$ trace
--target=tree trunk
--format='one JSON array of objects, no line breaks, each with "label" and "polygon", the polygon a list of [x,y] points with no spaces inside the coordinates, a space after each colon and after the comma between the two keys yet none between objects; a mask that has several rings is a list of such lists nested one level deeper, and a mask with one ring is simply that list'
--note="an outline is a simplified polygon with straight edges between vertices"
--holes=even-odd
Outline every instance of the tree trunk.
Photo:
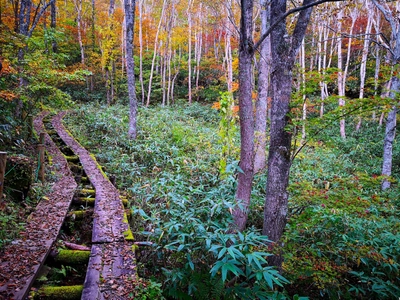
[{"label": "tree trunk", "polygon": [[[345,105],[345,98],[344,100],[345,92],[345,75],[343,69],[342,43],[341,31],[342,27],[343,13],[343,9],[339,9],[341,10],[338,13],[337,20],[338,24],[337,28],[338,36],[337,40],[338,69],[339,69],[338,74],[338,85],[339,105],[341,107]],[[342,138],[345,139],[346,137],[345,124],[345,120],[344,118],[340,120],[340,133]]]},{"label": "tree trunk", "polygon": [[[365,34],[366,38],[365,38],[363,47],[362,56],[360,67],[360,88],[359,99],[363,99],[364,97],[364,93],[365,81],[367,66],[367,62],[369,51],[370,43],[370,39],[368,38],[371,32],[372,26],[373,11],[372,11],[371,7],[371,3],[367,0],[366,3],[368,14],[367,27],[366,25]],[[356,131],[359,131],[361,127],[362,119],[360,115],[358,122],[356,126]]]},{"label": "tree trunk", "polygon": [[239,106],[240,128],[241,143],[240,154],[240,161],[239,166],[241,170],[238,174],[238,184],[236,194],[236,200],[238,205],[234,208],[233,216],[235,224],[237,230],[242,231],[245,227],[248,215],[248,209],[250,201],[253,177],[253,164],[254,142],[254,123],[252,97],[252,73],[253,49],[252,29],[253,7],[254,5],[252,0],[241,0],[241,7],[240,35],[239,56]]},{"label": "tree trunk", "polygon": [[137,126],[136,122],[137,112],[137,103],[135,87],[134,60],[133,55],[134,27],[135,5],[135,0],[124,0],[125,15],[126,33],[126,67],[128,87],[129,100],[130,106],[129,125],[128,134],[130,139],[136,139],[137,135]]},{"label": "tree trunk", "polygon": [[[391,176],[393,155],[393,145],[396,129],[396,117],[398,102],[398,94],[400,91],[400,80],[395,72],[396,66],[400,60],[400,20],[398,17],[398,2],[396,9],[390,8],[386,2],[379,2],[376,0],[371,0],[374,4],[381,12],[390,26],[391,30],[391,40],[386,44],[388,51],[388,60],[391,66],[391,78],[389,86],[389,97],[394,100],[394,103],[392,109],[389,113],[386,125],[384,144],[382,171],[382,175],[387,176]],[[390,189],[390,182],[386,179],[384,179],[381,186],[382,190]]]},{"label": "tree trunk", "polygon": [[162,10],[155,38],[154,42],[154,46],[152,62],[150,74],[148,89],[147,99],[146,103],[146,107],[148,107],[150,103],[150,99],[152,86],[152,81],[154,73],[155,62],[157,54],[157,52],[158,38],[162,22],[162,21],[164,18],[165,8],[167,4],[167,1],[164,0],[163,3]]},{"label": "tree trunk", "polygon": [[[56,28],[56,0],[54,0],[51,5],[51,19],[50,26],[54,31]],[[53,38],[52,43],[52,49],[53,53],[57,53],[58,48],[56,39]]]},{"label": "tree trunk", "polygon": [[[264,213],[263,234],[268,236],[269,240],[273,242],[278,242],[281,237],[286,224],[287,212],[289,175],[291,163],[290,152],[291,154],[291,134],[287,127],[290,123],[289,115],[292,86],[292,71],[299,48],[303,39],[310,19],[312,8],[300,11],[297,22],[291,37],[288,34],[285,21],[279,23],[271,33],[272,69],[271,79],[272,91],[272,100],[270,134],[270,140],[268,162],[268,172]],[[286,12],[286,0],[274,0],[271,6],[271,24],[278,22]],[[280,256],[271,257],[270,264],[280,266],[281,260]],[[310,0],[305,0],[303,6],[313,2]]]},{"label": "tree trunk", "polygon": [[143,76],[143,4],[144,0],[139,0],[138,9],[139,7],[139,78],[141,89],[141,98],[142,105],[144,105],[145,97],[144,83]]},{"label": "tree trunk", "polygon": [[[267,137],[266,135],[267,125],[268,93],[270,84],[269,75],[271,71],[271,48],[270,37],[268,36],[260,46],[260,57],[258,73],[258,96],[256,104],[255,131],[255,146],[254,169],[254,173],[261,171],[266,167],[266,141]],[[267,0],[260,0],[261,10],[261,31],[264,35],[270,23],[270,8]]]},{"label": "tree trunk", "polygon": [[85,56],[82,38],[82,31],[81,27],[82,15],[82,1],[84,0],[76,0],[74,1],[75,7],[75,9],[77,13],[77,19],[76,17],[77,26],[78,42],[80,47],[81,57],[81,63],[84,67],[85,63]]},{"label": "tree trunk", "polygon": [[192,102],[192,85],[191,81],[192,73],[191,66],[192,46],[192,14],[191,12],[193,0],[189,0],[187,11],[188,25],[188,101],[190,105]]}]

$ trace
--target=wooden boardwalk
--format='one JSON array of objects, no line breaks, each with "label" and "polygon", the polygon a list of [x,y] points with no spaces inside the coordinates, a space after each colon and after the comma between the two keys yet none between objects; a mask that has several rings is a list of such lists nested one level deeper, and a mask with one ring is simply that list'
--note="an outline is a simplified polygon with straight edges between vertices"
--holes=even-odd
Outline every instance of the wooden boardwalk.
[{"label": "wooden boardwalk", "polygon": [[134,285],[136,278],[136,270],[133,240],[125,237],[131,236],[129,228],[119,192],[111,183],[103,172],[93,156],[76,141],[65,129],[61,123],[62,118],[66,113],[59,113],[52,121],[54,127],[61,138],[73,151],[78,156],[83,167],[91,183],[96,190],[93,223],[92,244],[91,253],[82,296],[82,300],[109,299],[127,299],[129,293]]},{"label": "wooden boardwalk", "polygon": [[[133,240],[119,192],[111,183],[103,172],[93,156],[76,141],[65,129],[61,122],[64,113],[60,113],[51,119],[54,129],[66,145],[78,156],[83,168],[95,190],[95,205],[93,217],[92,246],[82,296],[84,300],[109,299],[118,300],[127,299],[134,288],[137,277],[135,257]],[[21,233],[21,238],[5,248],[4,254],[0,257],[0,300],[21,300],[26,299],[40,268],[44,263],[52,247],[56,240],[73,198],[77,185],[64,156],[46,132],[45,137],[46,148],[56,165],[58,171],[56,175],[60,178],[54,185],[50,194],[40,202],[35,211],[30,215],[25,232]],[[34,125],[37,132],[45,132],[42,119],[47,115],[44,113],[35,119]]]},{"label": "wooden boardwalk", "polygon": [[[29,217],[25,231],[21,233],[21,238],[5,248],[3,254],[0,258],[0,299],[5,299],[9,300],[14,299],[18,300],[26,298],[32,285],[36,278],[38,271],[46,259],[52,246],[56,240],[69,208],[77,185],[68,166],[68,164],[63,155],[58,149],[48,134],[46,132],[45,137],[45,145],[53,159],[59,163],[57,174],[62,177],[53,185],[52,190],[47,196],[47,199],[43,199],[38,205],[35,211]],[[41,114],[34,122],[34,127],[37,132],[45,132],[43,121],[45,114]]]}]

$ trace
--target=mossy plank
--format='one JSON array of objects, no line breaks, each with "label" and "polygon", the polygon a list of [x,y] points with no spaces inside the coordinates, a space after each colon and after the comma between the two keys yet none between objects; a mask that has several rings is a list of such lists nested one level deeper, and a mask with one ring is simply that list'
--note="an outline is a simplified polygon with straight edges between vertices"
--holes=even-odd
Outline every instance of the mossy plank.
[{"label": "mossy plank", "polygon": [[67,217],[70,219],[75,220],[82,220],[87,216],[91,216],[93,214],[93,210],[75,210],[77,211],[73,211],[69,212]]},{"label": "mossy plank", "polygon": [[127,213],[126,215],[126,211],[124,211],[123,220],[123,222],[127,224],[127,230],[123,232],[125,240],[128,241],[134,241],[134,237],[129,225]]},{"label": "mossy plank", "polygon": [[93,189],[81,189],[79,193],[81,195],[85,195],[83,196],[88,195],[95,195],[95,190]]},{"label": "mossy plank", "polygon": [[94,206],[95,204],[95,198],[85,197],[80,197],[78,198],[74,198],[74,203],[80,205],[85,205]]},{"label": "mossy plank", "polygon": [[34,299],[40,299],[45,300],[43,299],[55,300],[53,299],[62,300],[70,300],[81,299],[81,297],[83,289],[83,285],[77,285],[73,286],[63,286],[59,287],[51,286],[44,286],[39,289],[35,294],[34,292]]},{"label": "mossy plank", "polygon": [[59,252],[58,253],[55,258],[55,261],[59,262],[63,264],[78,265],[85,264],[89,261],[90,251],[71,250],[65,249],[61,249],[57,251]]},{"label": "mossy plank", "polygon": [[64,155],[65,159],[69,162],[77,162],[81,161],[79,160],[79,156],[73,155],[75,156],[70,156]]}]

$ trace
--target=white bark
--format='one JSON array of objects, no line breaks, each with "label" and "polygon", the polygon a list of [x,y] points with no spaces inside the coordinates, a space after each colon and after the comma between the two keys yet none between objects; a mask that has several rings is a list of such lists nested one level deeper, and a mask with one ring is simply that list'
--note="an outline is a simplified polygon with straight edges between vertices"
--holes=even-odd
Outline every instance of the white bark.
[{"label": "white bark", "polygon": [[[372,11],[371,7],[371,3],[367,0],[366,0],[366,4],[368,13],[368,17],[367,24],[365,31],[365,36],[360,67],[360,88],[359,99],[363,99],[364,97],[365,79],[366,76],[367,62],[369,51],[370,42],[370,38],[369,36],[371,32],[372,26],[373,11]],[[359,131],[361,124],[362,120],[360,115],[358,122],[356,126],[356,131]]]},{"label": "white bark", "polygon": [[135,87],[134,60],[133,55],[134,27],[135,5],[135,0],[124,0],[125,19],[126,35],[125,39],[126,45],[126,69],[127,73],[128,89],[130,108],[129,124],[128,133],[130,139],[136,139],[137,135],[137,126],[136,122],[137,110],[137,103]]},{"label": "white bark", "polygon": [[[254,172],[256,173],[266,168],[266,149],[267,135],[266,136],[267,127],[268,92],[270,85],[271,59],[271,46],[270,37],[268,36],[263,42],[260,47],[260,57],[258,69],[258,96],[256,104],[255,131],[255,147],[254,168]],[[263,35],[265,33],[270,23],[270,8],[267,0],[260,0],[261,10],[261,31]]]},{"label": "white bark", "polygon": [[188,101],[190,105],[192,102],[192,72],[191,68],[192,50],[192,14],[191,10],[192,8],[193,0],[189,0],[188,5],[187,11],[188,25]]},{"label": "white bark", "polygon": [[151,68],[149,81],[147,99],[146,106],[147,108],[150,104],[150,100],[152,85],[152,81],[154,74],[155,61],[156,59],[157,54],[158,38],[160,31],[161,25],[164,18],[165,9],[167,5],[167,1],[165,0],[163,2],[162,10],[160,18],[157,29],[155,38],[154,43],[153,55]]}]

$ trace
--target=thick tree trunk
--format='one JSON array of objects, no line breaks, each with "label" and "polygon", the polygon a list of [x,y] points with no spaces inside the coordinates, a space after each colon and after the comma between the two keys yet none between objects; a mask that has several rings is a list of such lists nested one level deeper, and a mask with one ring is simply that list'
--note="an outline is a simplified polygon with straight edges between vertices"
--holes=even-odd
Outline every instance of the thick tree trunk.
[{"label": "thick tree trunk", "polygon": [[[266,134],[267,126],[268,92],[270,84],[269,76],[271,69],[271,48],[270,37],[267,37],[260,46],[260,56],[258,72],[258,96],[256,104],[255,131],[255,146],[254,169],[254,174],[262,170],[266,167]],[[260,0],[261,10],[261,31],[264,35],[270,23],[270,8],[267,0]]]},{"label": "thick tree trunk", "polygon": [[134,29],[135,4],[135,0],[124,0],[125,15],[126,33],[126,68],[128,85],[128,89],[130,108],[129,126],[128,133],[130,139],[136,139],[137,135],[137,127],[136,123],[137,111],[137,102],[135,88],[135,81],[133,51]]},{"label": "thick tree trunk", "polygon": [[[267,236],[273,242],[278,242],[281,237],[286,224],[287,212],[289,175],[291,163],[291,134],[287,127],[290,123],[289,112],[292,87],[292,71],[296,57],[305,34],[306,29],[310,19],[312,8],[309,8],[300,12],[296,25],[293,32],[292,37],[288,35],[285,21],[279,23],[271,33],[272,67],[271,81],[272,89],[272,102],[268,164],[268,172],[264,215],[263,234]],[[271,23],[273,24],[279,20],[286,11],[286,0],[274,0],[271,5]],[[270,264],[280,266],[281,260],[280,256],[271,257]],[[312,2],[311,0],[304,0],[303,6]]]},{"label": "thick tree trunk", "polygon": [[253,0],[241,0],[241,7],[240,35],[239,56],[239,101],[240,133],[241,138],[240,161],[239,166],[242,171],[238,173],[238,184],[236,194],[236,201],[242,206],[236,206],[233,213],[236,229],[242,231],[245,227],[248,215],[248,209],[250,201],[253,177],[253,164],[254,142],[254,123],[252,97],[252,77],[253,46],[252,31],[253,5]]}]

